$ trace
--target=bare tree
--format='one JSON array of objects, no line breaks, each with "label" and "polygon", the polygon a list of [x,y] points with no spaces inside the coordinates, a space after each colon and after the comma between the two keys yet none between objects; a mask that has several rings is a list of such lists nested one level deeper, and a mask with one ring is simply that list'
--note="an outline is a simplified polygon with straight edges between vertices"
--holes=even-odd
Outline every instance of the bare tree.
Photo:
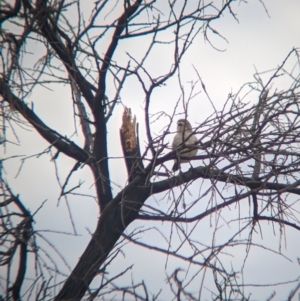
[{"label": "bare tree", "polygon": [[[99,220],[89,242],[74,268],[66,275],[55,259],[56,254],[68,268],[67,254],[61,254],[56,245],[35,229],[34,220],[44,205],[41,201],[36,212],[29,212],[26,201],[3,176],[1,184],[1,264],[6,272],[2,274],[1,281],[5,300],[26,298],[30,300],[72,300],[119,297],[124,299],[157,300],[160,293],[151,295],[144,281],[121,286],[116,280],[127,276],[130,267],[113,276],[107,273],[109,266],[123,251],[124,246],[128,243],[146,248],[187,263],[192,274],[182,279],[180,265],[166,279],[175,300],[200,300],[204,285],[199,282],[197,292],[190,290],[190,284],[209,272],[215,284],[213,300],[250,300],[244,293],[243,283],[238,276],[253,248],[263,248],[282,256],[279,250],[257,243],[253,237],[257,234],[263,235],[263,228],[267,223],[272,225],[274,233],[280,233],[279,246],[284,241],[286,229],[300,230],[299,211],[300,131],[299,76],[296,68],[288,69],[288,62],[295,60],[299,65],[299,51],[293,48],[279,67],[270,74],[255,74],[255,82],[245,84],[238,93],[228,95],[221,110],[216,109],[204,120],[199,120],[193,131],[199,141],[187,150],[198,148],[198,155],[192,159],[193,167],[184,172],[172,173],[169,164],[180,156],[184,159],[185,144],[177,151],[171,151],[168,143],[171,123],[179,118],[187,118],[190,100],[198,96],[200,87],[214,107],[197,70],[187,98],[180,80],[182,60],[195,40],[201,34],[208,42],[211,33],[221,36],[211,25],[226,12],[236,19],[234,0],[214,1],[207,4],[201,1],[97,1],[92,4],[87,1],[39,0],[15,0],[14,4],[2,0],[0,12],[2,68],[0,78],[1,112],[3,120],[1,141],[3,149],[19,143],[19,138],[29,129],[34,129],[47,143],[47,148],[42,152],[37,151],[33,157],[50,156],[61,191],[60,198],[65,198],[67,206],[74,196],[81,196],[83,208],[88,197],[82,191],[82,182],[74,186],[69,183],[79,170],[88,168],[93,177],[93,187],[99,210]],[[62,88],[71,90],[69,111],[55,114],[66,116],[73,111],[75,134],[61,133],[55,128],[55,116],[51,116],[54,126],[50,126],[39,114],[42,106],[39,102],[49,91]],[[115,182],[112,178],[109,129],[108,124],[120,106],[124,112],[120,133],[122,150],[128,176],[127,184],[116,193],[111,189]],[[178,87],[183,92],[177,103],[169,112],[158,110],[153,115],[150,107],[156,92],[175,77],[179,78]],[[147,231],[134,225],[134,221],[167,225],[169,233],[168,237],[156,227],[159,236],[166,238],[163,245],[153,245],[139,238]],[[143,92],[144,120],[136,120],[131,111],[131,102],[121,96],[126,87],[134,93],[138,88]],[[224,256],[232,247],[243,251],[244,258],[240,272],[229,268]],[[168,48],[168,72],[152,69],[153,57]],[[210,244],[202,243],[200,224],[208,220],[213,230]],[[62,181],[59,173],[67,157],[73,160],[73,167]],[[231,229],[222,240],[216,240],[222,218]],[[142,123],[147,141],[140,142],[137,123]],[[19,160],[15,155],[6,153],[1,162],[5,168],[6,161]],[[136,43],[136,48],[127,53],[121,46],[127,43]],[[156,122],[161,122],[163,130],[158,135],[152,130]],[[29,267],[35,271],[35,279],[25,279]],[[278,83],[279,78],[286,78],[289,84],[281,88]],[[76,236],[76,223],[70,210],[70,220]],[[296,283],[289,300],[300,290]],[[21,157],[20,173],[24,162],[30,157]],[[40,244],[41,238],[48,243],[47,249]],[[180,241],[175,248],[172,244],[174,240]],[[43,167],[36,165],[38,174]],[[228,217],[222,214],[230,210]]]}]

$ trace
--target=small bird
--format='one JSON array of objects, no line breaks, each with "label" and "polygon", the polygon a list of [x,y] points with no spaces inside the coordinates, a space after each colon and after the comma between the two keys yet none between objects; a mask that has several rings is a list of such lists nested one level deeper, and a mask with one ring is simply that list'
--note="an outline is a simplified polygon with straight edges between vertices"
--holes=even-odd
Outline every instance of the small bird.
[{"label": "small bird", "polygon": [[[179,150],[181,156],[193,158],[197,153],[197,148],[193,149],[192,146],[195,146],[196,148],[197,137],[193,134],[191,125],[188,120],[183,119],[179,119],[177,122],[177,133],[174,137],[172,145],[172,149],[176,151],[176,150],[180,149],[180,152]],[[173,172],[179,169],[179,164],[188,162],[191,160],[187,159],[182,159],[176,158],[172,169]],[[191,146],[191,147],[181,149],[184,146]],[[191,149],[190,151],[188,150]]]}]

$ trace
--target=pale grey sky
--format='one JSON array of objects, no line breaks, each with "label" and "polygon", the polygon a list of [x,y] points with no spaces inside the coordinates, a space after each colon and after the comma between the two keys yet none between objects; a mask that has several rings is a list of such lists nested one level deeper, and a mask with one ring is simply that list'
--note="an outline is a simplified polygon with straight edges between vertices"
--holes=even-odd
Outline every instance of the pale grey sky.
[{"label": "pale grey sky", "polygon": [[[201,77],[212,100],[217,108],[221,108],[230,92],[237,92],[244,83],[253,81],[254,70],[265,71],[274,68],[281,64],[293,47],[300,47],[300,0],[264,0],[268,15],[260,1],[251,0],[246,3],[238,0],[234,5],[239,23],[227,13],[220,19],[211,24],[228,42],[211,33],[209,37],[214,46],[223,51],[217,51],[199,35],[193,43],[181,65],[181,79],[188,96],[190,83],[197,80],[196,68]],[[64,199],[57,201],[60,191],[55,178],[55,171],[49,156],[45,154],[38,159],[34,157],[26,160],[19,174],[20,160],[15,159],[4,162],[4,178],[8,180],[14,193],[19,195],[28,208],[33,212],[47,199],[47,201],[35,218],[35,228],[73,232],[68,216]],[[287,245],[282,247],[282,253],[286,254],[290,261],[258,248],[251,251],[244,270],[244,282],[255,284],[263,282],[271,283],[294,279],[300,276],[300,267],[298,263],[300,234],[294,230],[286,229]],[[92,233],[97,222],[98,208],[93,198],[75,196],[69,198],[69,202],[79,237],[56,235],[45,233],[65,256],[70,266],[74,266],[89,240],[88,228]],[[126,267],[134,262],[133,275],[135,281],[140,281],[143,277],[154,294],[163,289],[159,300],[170,300],[169,292],[165,287],[165,274],[166,258],[160,254],[135,246],[129,245],[124,248],[125,258],[120,256],[111,267],[111,275],[116,274],[121,266]],[[72,101],[69,88],[61,85],[52,91],[40,88],[28,98],[34,102],[35,111],[45,122],[63,135],[70,135],[74,132],[73,113],[70,109]],[[116,158],[110,161],[114,192],[117,193],[126,183],[126,173],[119,141],[119,130],[122,119],[123,107],[119,106],[109,122],[109,148],[111,156]],[[146,140],[143,109],[144,95],[136,80],[126,84],[121,94],[121,101],[131,108],[140,124],[140,138],[141,144]],[[3,157],[15,155],[29,156],[41,152],[49,145],[35,133],[34,128],[25,133],[17,128],[21,146],[9,145]],[[162,111],[171,113],[181,93],[176,77],[155,93],[150,108],[151,113]],[[194,127],[212,112],[212,108],[203,92],[190,102],[188,117]],[[251,300],[265,300],[276,289],[275,300],[284,300],[294,285],[263,288],[247,287],[246,293],[253,292]],[[161,74],[162,70],[168,71],[170,54],[159,49],[154,52],[152,59],[146,63],[149,71],[153,76]],[[92,176],[88,168],[84,167],[76,172],[69,184],[77,185],[79,180],[85,180],[80,193],[94,195]],[[138,54],[144,44],[135,40],[120,42],[120,48],[113,59],[126,62],[128,58],[126,51]],[[266,224],[262,239],[259,234],[255,239],[256,243],[267,242],[278,251],[279,232],[274,236],[272,226]],[[61,155],[58,160],[60,178],[62,183],[75,162]],[[241,253],[232,251],[233,257],[224,255],[229,265],[239,266],[244,258],[244,249],[240,248]],[[207,221],[202,221],[202,241],[210,244],[213,230]],[[153,135],[159,135],[161,128],[167,125],[168,119],[162,118],[151,126]],[[157,232],[153,230],[142,239],[154,245],[163,238],[157,238]],[[169,258],[166,270],[168,274],[178,265],[178,261]],[[226,235],[235,230],[224,224],[220,234]],[[168,236],[171,225],[156,225]],[[131,229],[146,224],[140,220],[130,225]],[[110,83],[107,94],[110,99],[115,95]],[[196,182],[190,190],[197,195],[199,189]],[[210,300],[208,289],[203,291],[203,296]],[[39,51],[33,43],[28,50]],[[222,214],[229,215],[237,213],[224,210]],[[81,137],[74,137],[75,142],[82,143]],[[94,1],[87,1],[86,11]],[[180,263],[181,267],[187,270],[188,266]],[[11,133],[10,140],[17,142]],[[253,97],[249,100],[255,102],[257,98]],[[208,287],[212,279],[207,278]],[[194,165],[202,164],[198,160]],[[146,202],[155,202],[152,198]],[[170,128],[175,131],[175,124]],[[170,134],[169,141],[173,140]],[[201,91],[200,84],[197,89]]]}]

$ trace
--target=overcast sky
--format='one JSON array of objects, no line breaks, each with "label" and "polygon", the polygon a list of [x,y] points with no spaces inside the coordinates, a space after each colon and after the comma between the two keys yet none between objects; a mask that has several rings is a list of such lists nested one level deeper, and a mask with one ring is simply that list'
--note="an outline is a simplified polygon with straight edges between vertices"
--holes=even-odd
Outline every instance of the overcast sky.
[{"label": "overcast sky", "polygon": [[[211,33],[209,37],[215,49],[199,35],[195,40],[182,63],[182,82],[188,94],[191,83],[197,80],[196,69],[200,75],[212,100],[217,108],[222,107],[229,93],[238,91],[243,84],[254,81],[253,74],[257,71],[261,72],[276,68],[294,47],[300,47],[300,0],[264,0],[265,9],[260,1],[251,0],[246,3],[237,1],[234,7],[237,14],[238,22],[227,13],[220,19],[211,24],[225,39]],[[66,207],[66,202],[63,198],[58,202],[60,190],[55,175],[55,170],[49,156],[45,154],[37,158],[33,157],[25,161],[19,174],[20,159],[7,160],[4,164],[4,175],[15,194],[19,194],[21,199],[33,213],[44,200],[48,200],[35,218],[35,228],[66,231],[71,233],[72,229]],[[45,233],[65,256],[70,266],[74,266],[89,240],[88,230],[93,232],[98,218],[98,209],[94,199],[93,180],[89,170],[83,167],[74,176],[70,183],[77,186],[79,179],[85,181],[81,192],[92,197],[70,197],[69,202],[79,237]],[[300,276],[300,267],[298,263],[300,235],[294,230],[286,229],[287,244],[281,251],[289,256],[290,261],[261,250],[253,251],[249,257],[245,269],[244,281],[248,283],[275,282],[294,279]],[[74,130],[71,106],[72,101],[69,88],[61,86],[52,91],[41,90],[31,96],[35,107],[35,112],[45,119],[46,123],[62,134],[70,136]],[[135,281],[145,279],[153,293],[157,293],[160,288],[164,289],[166,276],[165,271],[166,258],[151,251],[134,246],[124,247],[126,258],[119,257],[111,268],[112,275],[117,272],[121,266],[126,267],[135,262],[133,272]],[[119,105],[109,123],[109,146],[111,157],[117,157],[110,162],[114,193],[118,192],[126,183],[126,173],[119,141],[119,130],[122,120],[123,107]],[[7,153],[1,148],[3,158],[14,155],[30,156],[42,152],[49,145],[28,126],[27,133],[16,127],[21,146],[7,145]],[[122,102],[131,108],[140,124],[140,140],[142,144],[146,139],[145,133],[143,104],[144,98],[141,88],[134,83],[128,83],[121,94]],[[172,112],[180,93],[176,77],[154,94],[150,108],[151,114],[160,111]],[[214,110],[203,92],[190,103],[188,115],[190,121],[194,127]],[[253,292],[253,300],[264,300],[276,289],[276,296],[273,300],[285,300],[293,285],[272,287],[265,289],[250,287],[246,292]],[[168,68],[169,54],[158,50],[148,67],[153,75],[162,73],[162,68]],[[121,44],[119,51],[114,59],[126,59],[126,51],[141,50],[142,45],[133,39]],[[59,162],[59,176],[62,183],[75,162],[60,154]],[[277,248],[279,238],[274,236],[272,226],[264,228],[264,240],[269,240],[273,248]],[[160,129],[167,125],[168,120],[163,118],[152,126],[153,136],[161,134]],[[211,241],[212,230],[206,220],[202,225],[205,230],[203,241]],[[153,229],[144,238],[154,245],[161,240]],[[240,264],[245,257],[237,252],[228,262],[234,266]],[[169,257],[167,272],[173,270],[179,263]],[[169,291],[163,290],[160,300],[170,300]],[[141,225],[145,223],[137,221],[133,223],[127,231]],[[114,95],[114,91],[108,89],[107,96],[111,99]],[[11,141],[17,143],[17,139],[9,132]],[[80,137],[73,137],[79,144],[83,141]],[[235,214],[228,211],[224,210],[223,214]],[[204,295],[210,300],[208,290]],[[294,58],[289,66],[297,63]],[[166,226],[164,230],[167,234],[170,229]],[[192,192],[199,193],[195,186]],[[181,268],[188,269],[181,262]],[[31,51],[40,51],[32,47]],[[171,129],[175,131],[175,123]],[[251,101],[256,102],[255,96]],[[169,141],[173,140],[170,134]],[[194,164],[199,166],[199,161]],[[258,235],[257,242],[261,239]]]}]

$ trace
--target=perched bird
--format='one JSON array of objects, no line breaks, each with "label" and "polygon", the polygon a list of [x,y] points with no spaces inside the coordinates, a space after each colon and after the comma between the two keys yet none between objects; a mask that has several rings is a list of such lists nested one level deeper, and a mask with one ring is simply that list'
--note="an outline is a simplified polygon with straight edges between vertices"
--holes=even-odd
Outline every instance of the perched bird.
[{"label": "perched bird", "polygon": [[[179,152],[181,156],[193,158],[197,153],[197,148],[193,149],[192,146],[196,147],[195,143],[197,142],[197,137],[193,134],[191,125],[188,120],[183,119],[179,119],[177,122],[177,132],[173,139],[172,148],[175,151],[179,149]],[[179,164],[187,162],[189,162],[189,159],[184,159],[176,158],[173,166],[172,171],[175,171],[179,169]],[[191,146],[186,148],[181,148],[184,146]]]}]

